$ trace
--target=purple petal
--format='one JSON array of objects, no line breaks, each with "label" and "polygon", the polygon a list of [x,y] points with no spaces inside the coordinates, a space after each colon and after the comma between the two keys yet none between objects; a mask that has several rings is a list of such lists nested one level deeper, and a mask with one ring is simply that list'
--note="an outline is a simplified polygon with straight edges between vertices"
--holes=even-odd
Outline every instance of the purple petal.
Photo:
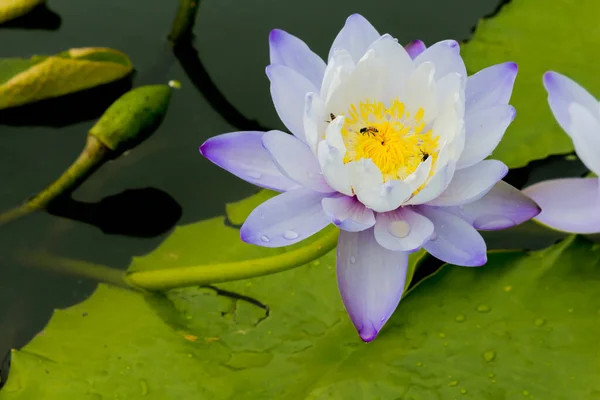
[{"label": "purple petal", "polygon": [[482,230],[498,230],[507,228],[518,225],[531,219],[540,213],[540,207],[531,199],[515,188],[501,180],[484,196],[480,199],[472,203],[463,206],[447,208],[471,224],[475,229]]},{"label": "purple petal", "polygon": [[405,48],[408,53],[411,57],[413,59],[417,57],[419,55],[424,51],[425,51],[427,47],[426,46],[421,40],[414,40],[406,45]]},{"label": "purple petal", "polygon": [[545,73],[543,80],[544,86],[548,93],[548,101],[551,109],[557,121],[565,132],[571,135],[571,119],[569,115],[569,105],[572,103],[579,103],[591,112],[594,117],[598,118],[600,108],[595,98],[585,89],[575,81],[561,74],[551,71]]},{"label": "purple petal", "polygon": [[426,204],[436,206],[456,206],[470,203],[479,199],[492,189],[492,187],[506,175],[508,171],[508,167],[500,161],[496,160],[484,160],[471,167],[456,171],[450,183],[444,192]]},{"label": "purple petal", "polygon": [[215,164],[242,179],[257,186],[277,191],[286,191],[296,189],[300,186],[283,175],[274,163],[269,153],[262,145],[262,137],[265,132],[247,131],[239,131],[220,135],[210,138],[200,146],[200,153]]},{"label": "purple petal", "polygon": [[373,228],[359,232],[340,232],[337,250],[337,276],[339,289],[346,309],[362,340],[366,342],[372,341],[397,307],[403,293],[408,263],[408,253],[390,251],[380,246],[374,238]]},{"label": "purple petal", "polygon": [[269,131],[262,138],[262,142],[264,146],[270,153],[274,162],[280,169],[283,174],[292,180],[307,188],[318,192],[329,193],[334,191],[327,183],[322,175],[319,163],[317,159],[308,146],[295,137],[280,131]]},{"label": "purple petal", "polygon": [[517,64],[513,62],[504,62],[484,69],[469,77],[467,81],[465,93],[466,109],[466,114],[499,105],[505,105],[509,102],[518,70]]},{"label": "purple petal", "polygon": [[487,262],[486,245],[480,234],[467,222],[451,212],[438,207],[422,206],[418,208],[418,212],[430,219],[434,225],[434,234],[429,242],[426,242],[423,247],[433,256],[445,262],[462,266],[479,266],[483,265]]},{"label": "purple petal", "polygon": [[465,133],[466,135],[465,146],[457,164],[457,168],[462,169],[476,164],[490,155],[496,147],[502,138],[506,130],[515,117],[517,113],[512,105],[497,105],[491,107],[468,113],[465,117]]},{"label": "purple petal", "polygon": [[344,49],[350,54],[355,63],[359,61],[372,43],[381,36],[374,27],[362,16],[358,14],[353,14],[347,18],[344,26],[335,39],[331,47],[328,58],[329,60],[336,49]]},{"label": "purple petal", "polygon": [[320,89],[326,67],[326,63],[317,55],[300,39],[282,30],[276,29],[271,31],[269,36],[270,58],[270,63],[284,65],[291,68],[305,77]]},{"label": "purple petal", "polygon": [[305,189],[299,189],[283,193],[264,202],[252,211],[241,228],[241,239],[245,242],[265,247],[281,247],[294,244],[318,232],[328,225],[330,221],[323,211],[321,204],[324,194]]},{"label": "purple petal", "polygon": [[297,137],[306,142],[303,124],[303,119],[306,94],[312,92],[318,92],[318,88],[305,77],[291,68],[278,64],[272,64],[267,67],[266,71],[271,84],[270,89],[273,102],[276,110],[281,120],[290,131]]},{"label": "purple petal", "polygon": [[322,200],[323,211],[330,217],[332,222],[341,229],[351,232],[358,232],[372,227],[375,223],[375,216],[372,210],[367,208],[354,197],[346,196],[328,197]]},{"label": "purple petal", "polygon": [[598,178],[566,178],[546,181],[532,185],[522,192],[532,198],[542,209],[536,220],[555,229],[572,233],[587,234],[600,232],[600,191]]},{"label": "purple petal", "polygon": [[467,76],[466,68],[460,54],[460,48],[458,43],[453,40],[445,40],[436,43],[429,47],[414,59],[416,65],[419,65],[425,62],[432,62],[435,67],[435,73],[434,78],[436,81],[450,73],[457,73],[466,80]]},{"label": "purple petal", "polygon": [[376,219],[375,232],[375,237],[378,243],[385,248],[394,251],[413,251],[420,248],[425,241],[429,240],[434,231],[434,226],[432,222],[422,215],[412,211],[410,207],[401,207],[396,210],[385,213],[378,213]]}]

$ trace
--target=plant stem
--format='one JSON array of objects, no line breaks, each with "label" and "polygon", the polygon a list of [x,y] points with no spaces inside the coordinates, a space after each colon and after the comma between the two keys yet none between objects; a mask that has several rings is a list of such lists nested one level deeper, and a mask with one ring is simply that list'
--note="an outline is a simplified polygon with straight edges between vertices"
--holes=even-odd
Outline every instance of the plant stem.
[{"label": "plant stem", "polygon": [[4,213],[0,214],[0,225],[37,211],[44,209],[54,200],[59,197],[70,194],[79,186],[95,171],[103,164],[106,159],[107,154],[110,150],[92,135],[88,135],[86,144],[84,149],[80,155],[75,161],[59,178],[44,190],[32,198],[22,205]]},{"label": "plant stem", "polygon": [[174,20],[168,37],[170,42],[174,45],[182,41],[190,38],[193,26],[196,20],[198,8],[199,8],[200,0],[180,0],[176,16]]},{"label": "plant stem", "polygon": [[279,255],[235,262],[145,271],[128,273],[126,279],[132,285],[150,291],[160,291],[182,287],[200,285],[200,286],[223,282],[239,280],[276,273],[301,266],[322,256],[336,247],[339,231],[331,227],[329,232],[313,242],[302,247]]},{"label": "plant stem", "polygon": [[336,247],[339,231],[333,227],[328,229],[327,233],[315,241],[304,246],[279,255],[235,262],[163,269],[125,273],[117,269],[87,262],[54,256],[46,254],[21,256],[21,260],[27,264],[73,275],[96,279],[100,281],[120,286],[129,286],[130,288],[148,291],[163,291],[177,288],[193,286],[203,286],[212,284],[251,278],[280,272],[304,265],[324,255]]}]

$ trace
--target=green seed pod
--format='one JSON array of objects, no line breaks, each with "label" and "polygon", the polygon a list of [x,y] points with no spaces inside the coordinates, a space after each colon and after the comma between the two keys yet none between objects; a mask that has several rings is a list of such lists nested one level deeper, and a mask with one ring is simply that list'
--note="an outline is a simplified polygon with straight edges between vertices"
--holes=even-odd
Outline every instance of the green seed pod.
[{"label": "green seed pod", "polygon": [[4,109],[76,92],[114,81],[129,75],[133,70],[133,66],[127,55],[119,51],[106,48],[76,48],[51,56],[34,56],[28,59],[20,58],[14,58],[0,59],[0,109]]},{"label": "green seed pod", "polygon": [[44,190],[19,207],[13,209],[0,215],[0,224],[14,220],[39,210],[43,210],[53,201],[59,197],[69,195],[108,160],[115,158],[145,140],[158,128],[166,113],[172,92],[168,85],[150,85],[134,89],[117,99],[105,112],[100,119],[89,132],[84,149],[72,165],[54,182]]},{"label": "green seed pod", "polygon": [[167,85],[151,85],[133,89],[122,96],[110,106],[90,131],[89,134],[95,137],[114,153],[115,157],[136,146],[150,136],[161,123],[168,106],[171,94],[171,88]]}]

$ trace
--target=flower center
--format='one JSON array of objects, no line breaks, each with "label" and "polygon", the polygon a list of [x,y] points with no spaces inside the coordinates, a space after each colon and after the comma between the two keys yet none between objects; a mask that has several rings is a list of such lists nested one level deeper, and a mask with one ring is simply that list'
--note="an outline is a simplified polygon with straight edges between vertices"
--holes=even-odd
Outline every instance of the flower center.
[{"label": "flower center", "polygon": [[426,112],[421,108],[412,116],[406,111],[403,103],[396,99],[387,107],[381,102],[361,102],[357,107],[353,104],[349,107],[341,133],[347,150],[344,159],[344,163],[370,158],[382,173],[384,180],[404,179],[414,172],[420,164],[431,157],[433,166],[438,156],[437,144],[439,137],[433,137],[431,129],[425,130],[425,124],[422,120]]}]

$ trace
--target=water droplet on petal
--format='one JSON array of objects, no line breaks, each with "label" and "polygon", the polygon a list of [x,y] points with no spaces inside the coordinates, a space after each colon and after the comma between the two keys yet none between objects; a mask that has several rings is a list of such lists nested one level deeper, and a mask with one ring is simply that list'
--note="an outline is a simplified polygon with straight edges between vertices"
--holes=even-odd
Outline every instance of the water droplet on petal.
[{"label": "water droplet on petal", "polygon": [[430,240],[431,241],[433,241],[437,239],[438,237],[436,233],[435,232],[431,235]]},{"label": "water droplet on petal", "polygon": [[270,242],[270,240],[267,236],[263,235],[259,238],[264,242],[266,243]]},{"label": "water droplet on petal", "polygon": [[475,309],[479,312],[483,313],[487,313],[491,311],[491,307],[485,304],[481,304]]},{"label": "water droplet on petal", "polygon": [[510,226],[515,225],[515,222],[509,218],[505,216],[499,215],[488,215],[477,218],[473,221],[473,225],[478,229],[487,230],[494,230]]},{"label": "water droplet on petal", "polygon": [[309,179],[313,179],[314,178],[314,174],[312,172],[308,172],[307,175]]},{"label": "water droplet on petal", "polygon": [[483,357],[486,362],[490,362],[494,360],[496,356],[496,354],[495,352],[490,350],[483,353]]},{"label": "water droplet on petal", "polygon": [[457,323],[458,322],[463,322],[467,319],[466,318],[463,314],[458,314],[460,315],[457,315],[455,319]]},{"label": "water droplet on petal", "polygon": [[447,385],[451,387],[456,387],[459,383],[459,381],[454,380],[456,381],[452,381]]},{"label": "water droplet on petal", "polygon": [[260,172],[252,170],[246,170],[245,173],[248,177],[255,179],[261,179],[263,175]]},{"label": "water droplet on petal", "polygon": [[401,220],[397,220],[391,222],[388,227],[388,230],[390,234],[398,238],[404,238],[408,236],[410,232],[410,225],[406,222]]},{"label": "water droplet on petal", "polygon": [[545,319],[541,318],[536,318],[534,322],[536,326],[543,326],[545,323],[546,322]]},{"label": "water droplet on petal", "polygon": [[283,236],[285,239],[292,240],[296,239],[299,237],[298,233],[292,230],[288,230],[284,232]]},{"label": "water droplet on petal", "polygon": [[353,256],[351,256],[349,260],[351,264],[354,264],[356,262],[356,258]]}]

